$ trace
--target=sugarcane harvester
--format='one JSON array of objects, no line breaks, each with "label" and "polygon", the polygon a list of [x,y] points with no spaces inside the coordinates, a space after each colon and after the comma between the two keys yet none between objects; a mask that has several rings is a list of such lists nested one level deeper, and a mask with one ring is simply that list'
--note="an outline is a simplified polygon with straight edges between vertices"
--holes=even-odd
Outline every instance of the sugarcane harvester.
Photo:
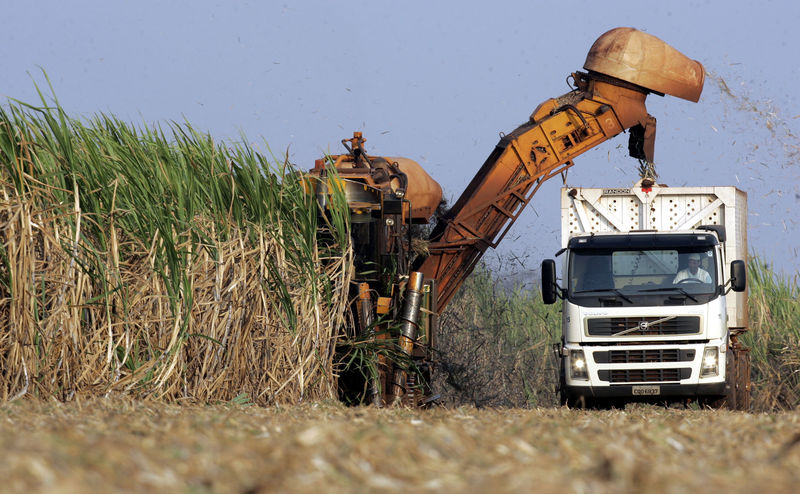
[{"label": "sugarcane harvester", "polygon": [[647,113],[645,101],[648,94],[671,95],[697,103],[704,84],[704,69],[699,62],[691,60],[658,38],[631,28],[616,28],[600,36],[591,47],[582,70],[568,76],[573,90],[539,104],[526,123],[504,135],[454,205],[438,218],[424,243],[413,235],[414,225],[430,223],[442,198],[441,188],[419,164],[409,159],[371,156],[366,153],[361,132],[343,141],[348,153],[318,160],[310,176],[316,178],[318,201],[325,205],[333,180],[344,190],[350,212],[353,249],[355,256],[352,297],[353,303],[354,337],[395,342],[397,352],[416,364],[417,372],[412,373],[387,355],[378,356],[378,373],[364,382],[367,400],[377,405],[393,404],[420,405],[427,399],[438,315],[447,305],[488,248],[496,248],[542,184],[550,178],[566,173],[577,156],[627,130],[630,156],[652,164],[657,119]]}]

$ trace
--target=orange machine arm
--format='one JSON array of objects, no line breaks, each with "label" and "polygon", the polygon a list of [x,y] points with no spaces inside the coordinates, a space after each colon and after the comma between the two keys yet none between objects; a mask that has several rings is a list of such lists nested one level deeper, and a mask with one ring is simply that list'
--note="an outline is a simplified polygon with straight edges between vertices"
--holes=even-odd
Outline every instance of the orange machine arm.
[{"label": "orange machine arm", "polygon": [[[646,91],[626,83],[622,86],[590,78],[587,74],[573,73],[579,88],[556,99],[550,99],[538,107],[527,123],[501,138],[499,143],[455,204],[433,233],[429,247],[430,254],[418,269],[428,278],[436,279],[438,287],[438,309],[443,309],[475,266],[488,247],[496,247],[544,181],[571,167],[573,158],[615,136],[624,130],[639,125],[648,132],[632,132],[632,136],[654,135],[655,119],[648,115],[644,104]],[[652,161],[652,139],[647,140],[648,156],[640,155]]]},{"label": "orange machine arm", "polygon": [[576,89],[558,98],[548,100],[537,108],[526,123],[504,136],[453,207],[439,223],[430,238],[429,255],[416,267],[426,278],[437,280],[438,309],[442,311],[487,249],[498,245],[543,182],[569,168],[573,158],[630,128],[629,149],[631,156],[652,162],[655,136],[655,118],[648,114],[645,105],[647,93],[668,94],[695,102],[699,100],[704,81],[704,71],[701,64],[688,58],[658,38],[631,28],[616,28],[602,35],[592,47],[583,66],[589,73],[573,73]]}]

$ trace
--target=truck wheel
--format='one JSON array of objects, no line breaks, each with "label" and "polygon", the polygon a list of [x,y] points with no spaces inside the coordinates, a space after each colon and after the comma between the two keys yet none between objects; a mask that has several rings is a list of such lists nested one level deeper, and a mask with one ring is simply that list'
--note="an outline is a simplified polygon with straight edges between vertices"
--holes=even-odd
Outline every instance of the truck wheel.
[{"label": "truck wheel", "polygon": [[559,400],[559,406],[569,406],[568,401],[568,396],[566,392],[565,375],[564,359],[560,357],[559,376],[558,394]]},{"label": "truck wheel", "polygon": [[565,372],[564,359],[561,359],[559,382],[559,402],[560,406],[566,406],[572,409],[584,409],[595,408],[597,405],[596,399],[583,396],[574,396],[567,393],[566,390]]},{"label": "truck wheel", "polygon": [[697,401],[702,408],[721,409],[727,409],[731,410],[736,409],[736,373],[737,375],[736,354],[731,348],[727,353],[726,364],[726,371],[725,394],[720,396],[701,396],[697,397]]},{"label": "truck wheel", "polygon": [[738,374],[738,365],[737,363],[739,356],[733,348],[729,348],[729,349],[726,361],[726,396],[722,408],[733,410],[737,409],[738,396],[737,387],[737,383],[739,379]]},{"label": "truck wheel", "polygon": [[559,396],[559,406],[566,406],[573,409],[578,408],[587,408],[586,399],[583,397],[578,397],[568,394],[566,390],[565,365],[563,357],[561,360],[559,378],[559,388],[558,392]]},{"label": "truck wheel", "polygon": [[732,348],[729,349],[726,361],[726,394],[718,397],[710,397],[699,400],[702,405],[717,409],[740,410],[746,411],[750,409],[751,400],[750,399],[750,351],[746,348]]},{"label": "truck wheel", "polygon": [[751,388],[750,373],[751,369],[750,352],[749,348],[740,348],[735,350],[736,356],[736,368],[737,378],[735,382],[736,392],[736,406],[734,409],[738,410],[749,411],[751,404]]},{"label": "truck wheel", "polygon": [[572,409],[588,409],[595,408],[596,404],[594,400],[590,398],[583,396],[569,396],[567,395],[562,397],[562,406],[566,406]]},{"label": "truck wheel", "polygon": [[733,346],[729,349],[726,370],[727,374],[726,382],[727,398],[725,404],[725,408],[732,410],[741,410],[746,411],[750,409],[751,402],[750,397],[750,349],[738,346]]},{"label": "truck wheel", "polygon": [[702,408],[719,409],[731,409],[728,405],[728,395],[721,395],[723,396],[700,397],[696,400]]}]

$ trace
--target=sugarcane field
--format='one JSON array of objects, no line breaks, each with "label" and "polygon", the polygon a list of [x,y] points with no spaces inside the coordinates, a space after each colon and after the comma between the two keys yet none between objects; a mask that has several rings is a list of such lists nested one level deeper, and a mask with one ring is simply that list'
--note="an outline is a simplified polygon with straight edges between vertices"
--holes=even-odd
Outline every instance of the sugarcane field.
[{"label": "sugarcane field", "polygon": [[[543,30],[538,6],[476,6],[454,14],[447,6],[317,5],[221,5],[203,0],[192,10],[145,2],[140,6],[106,4],[47,13],[16,6],[7,13],[9,74],[0,75],[0,452],[0,493],[132,492],[241,493],[301,492],[567,492],[572,493],[797,492],[800,481],[800,230],[794,218],[800,196],[798,121],[785,94],[791,65],[773,63],[796,39],[789,12],[769,22],[737,0],[722,14],[707,4],[691,6],[713,22],[666,4],[598,10],[596,5],[553,6]],[[728,24],[762,34],[770,53],[732,34]],[[19,85],[13,72],[29,63],[43,63]],[[234,133],[214,120],[243,120]],[[497,138],[495,112],[505,123]],[[24,29],[36,15],[40,29]]]},{"label": "sugarcane field", "polygon": [[[3,197],[0,230],[4,245],[2,317],[2,429],[4,486],[14,491],[76,492],[81,490],[247,492],[334,490],[438,490],[445,487],[476,491],[589,490],[676,492],[708,486],[746,492],[758,487],[790,492],[800,465],[796,331],[798,314],[796,280],[780,279],[760,258],[749,261],[751,324],[761,337],[747,341],[752,351],[752,406],[747,412],[708,409],[690,400],[593,409],[559,407],[557,361],[550,346],[560,320],[558,309],[543,304],[537,289],[506,290],[488,269],[479,265],[441,317],[431,402],[424,407],[352,405],[338,399],[337,377],[365,357],[368,342],[350,341],[337,331],[346,325],[351,252],[344,217],[317,218],[317,203],[292,168],[245,147],[227,147],[190,128],[137,129],[106,116],[83,124],[54,109],[9,105],[0,113]],[[709,475],[681,475],[701,462]]]}]

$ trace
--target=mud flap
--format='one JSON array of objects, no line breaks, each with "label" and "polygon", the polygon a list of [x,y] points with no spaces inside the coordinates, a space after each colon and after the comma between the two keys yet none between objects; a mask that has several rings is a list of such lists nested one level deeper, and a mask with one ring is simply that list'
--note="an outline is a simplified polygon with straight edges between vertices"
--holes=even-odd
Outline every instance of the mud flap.
[{"label": "mud flap", "polygon": [[750,358],[750,349],[741,346],[735,341],[729,349],[726,361],[726,395],[722,406],[727,409],[734,410],[741,410],[745,411],[749,410],[751,405]]}]

